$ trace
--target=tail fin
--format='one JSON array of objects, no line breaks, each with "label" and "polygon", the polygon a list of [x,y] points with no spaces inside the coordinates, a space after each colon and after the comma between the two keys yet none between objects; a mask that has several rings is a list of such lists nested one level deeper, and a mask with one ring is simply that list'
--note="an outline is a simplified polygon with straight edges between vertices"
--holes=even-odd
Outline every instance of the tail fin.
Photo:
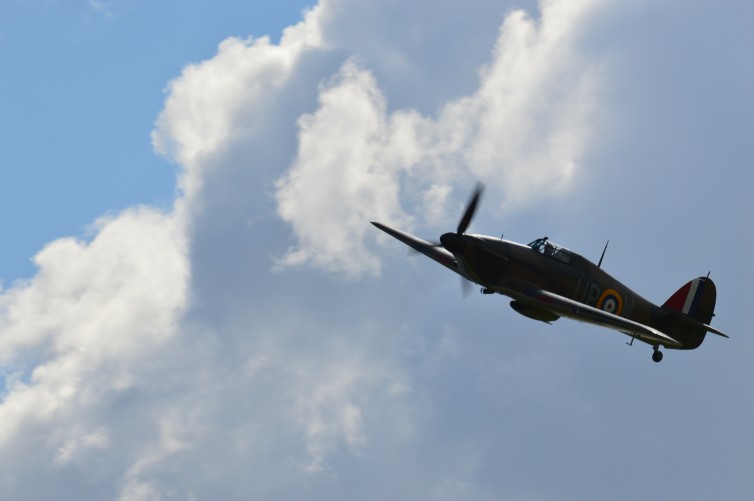
[{"label": "tail fin", "polygon": [[707,277],[699,277],[688,282],[677,291],[663,304],[663,308],[676,311],[685,315],[704,324],[709,324],[714,314],[714,310],[716,299],[716,288],[712,280]]}]

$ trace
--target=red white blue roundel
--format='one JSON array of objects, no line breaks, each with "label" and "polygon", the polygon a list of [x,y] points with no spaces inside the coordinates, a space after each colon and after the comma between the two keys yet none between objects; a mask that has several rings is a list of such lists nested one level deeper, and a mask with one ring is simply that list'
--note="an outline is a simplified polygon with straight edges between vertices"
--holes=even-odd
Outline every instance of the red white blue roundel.
[{"label": "red white blue roundel", "polygon": [[607,289],[601,295],[597,303],[597,308],[616,315],[620,315],[623,305],[622,298],[616,290],[612,289]]}]

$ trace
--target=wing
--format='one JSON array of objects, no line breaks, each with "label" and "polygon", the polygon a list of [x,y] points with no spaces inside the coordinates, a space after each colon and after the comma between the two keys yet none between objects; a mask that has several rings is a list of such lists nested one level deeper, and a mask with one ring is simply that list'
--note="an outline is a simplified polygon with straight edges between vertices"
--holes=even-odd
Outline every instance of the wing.
[{"label": "wing", "polygon": [[448,251],[442,247],[435,245],[409,234],[374,221],[371,223],[379,229],[404,243],[410,247],[434,260],[449,269],[468,279],[468,278],[459,267],[453,255]]},{"label": "wing", "polygon": [[671,348],[682,348],[682,343],[654,328],[604,311],[567,298],[542,289],[531,284],[519,281],[509,280],[502,283],[499,291],[516,299],[527,303],[535,307],[549,311],[557,315],[580,321],[607,327],[653,345],[661,345]]}]

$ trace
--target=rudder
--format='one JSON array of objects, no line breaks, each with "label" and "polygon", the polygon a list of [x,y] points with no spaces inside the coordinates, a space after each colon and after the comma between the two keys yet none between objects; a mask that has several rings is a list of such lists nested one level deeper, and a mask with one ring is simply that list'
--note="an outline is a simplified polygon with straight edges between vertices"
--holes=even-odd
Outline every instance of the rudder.
[{"label": "rudder", "polygon": [[674,293],[662,306],[665,309],[676,311],[685,315],[704,324],[709,324],[714,314],[714,310],[716,299],[716,288],[714,282],[707,277],[699,277],[688,282]]}]

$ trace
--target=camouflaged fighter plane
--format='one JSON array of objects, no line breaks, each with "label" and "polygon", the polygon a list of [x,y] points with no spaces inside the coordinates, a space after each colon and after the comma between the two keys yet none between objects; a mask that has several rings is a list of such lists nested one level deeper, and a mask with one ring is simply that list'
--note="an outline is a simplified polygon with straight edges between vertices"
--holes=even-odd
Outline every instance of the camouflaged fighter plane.
[{"label": "camouflaged fighter plane", "polygon": [[502,294],[512,298],[510,305],[515,311],[530,318],[548,323],[565,317],[614,329],[631,337],[630,345],[637,339],[653,346],[652,360],[659,363],[663,357],[660,346],[670,349],[694,349],[701,345],[707,332],[728,338],[724,333],[710,326],[716,299],[716,288],[709,276],[693,279],[678,290],[661,307],[649,302],[606,273],[601,267],[607,244],[597,265],[579,255],[549,241],[547,237],[540,238],[527,245],[488,236],[466,233],[483,190],[479,184],[460,221],[456,232],[442,235],[439,244],[433,244],[377,222],[373,225],[460,275],[465,279],[481,285],[483,294]]}]

